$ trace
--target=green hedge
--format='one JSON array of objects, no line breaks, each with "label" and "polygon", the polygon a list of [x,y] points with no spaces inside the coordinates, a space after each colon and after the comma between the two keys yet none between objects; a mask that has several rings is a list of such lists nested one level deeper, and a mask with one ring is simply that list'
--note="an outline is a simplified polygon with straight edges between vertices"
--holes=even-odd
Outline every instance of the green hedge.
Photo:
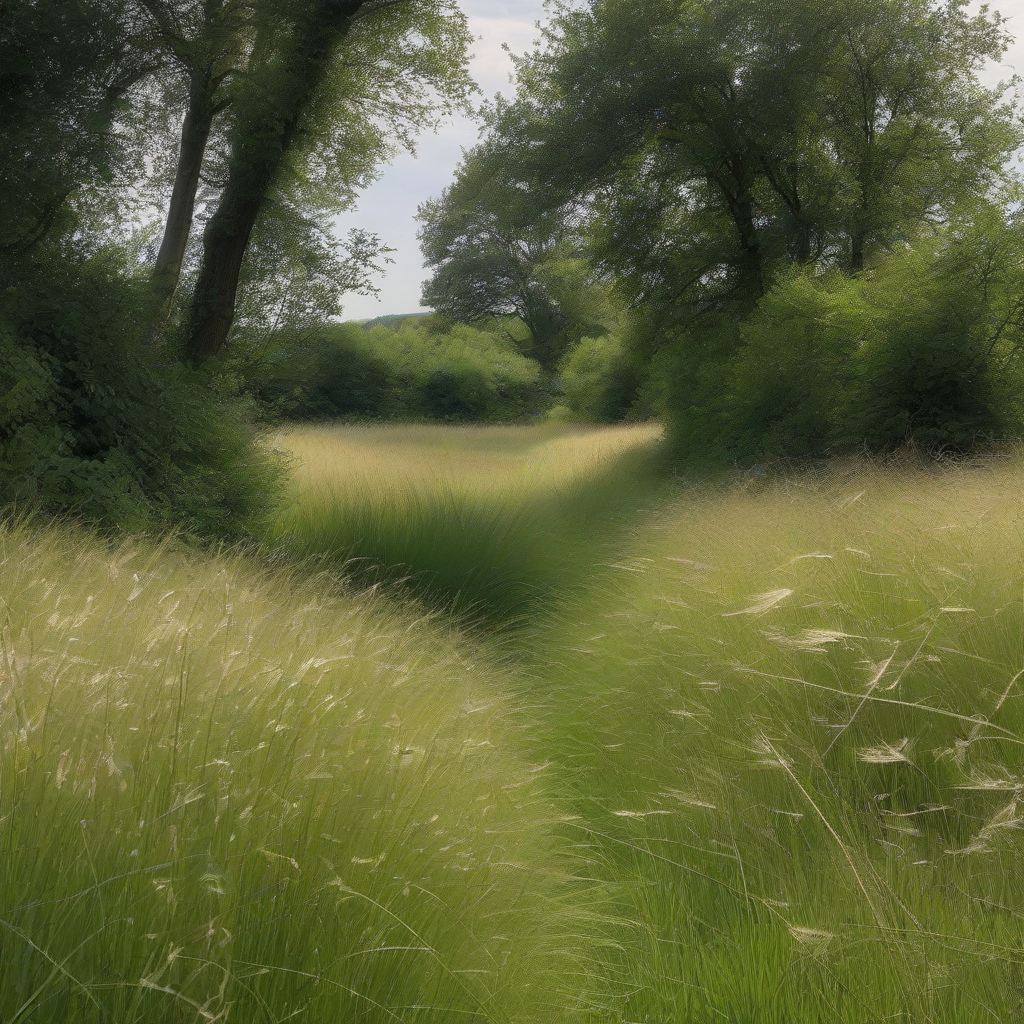
[{"label": "green hedge", "polygon": [[952,450],[964,452],[995,439],[1020,437],[1024,430],[1024,305],[1024,228],[993,216],[896,248],[876,268],[856,277],[818,273],[812,268],[794,270],[777,282],[743,323],[721,321],[690,332],[676,347],[668,385],[667,413],[672,437],[682,459],[695,463],[817,457],[858,449],[886,452],[911,443],[927,451]]},{"label": "green hedge", "polygon": [[451,422],[523,420],[539,413],[551,399],[538,365],[518,352],[513,338],[503,337],[497,324],[494,331],[444,323],[429,317],[410,317],[389,325],[329,324],[307,334],[283,333],[274,339],[264,360],[246,370],[250,390],[263,405],[290,419],[415,419]]},{"label": "green hedge", "polygon": [[72,515],[95,524],[126,529],[175,528],[210,537],[233,538],[260,532],[270,515],[279,472],[238,403],[219,396],[206,379],[141,344],[146,314],[145,283],[133,280],[113,256],[80,257],[64,251],[37,255],[5,269],[8,286],[0,292],[0,503],[25,509]]}]

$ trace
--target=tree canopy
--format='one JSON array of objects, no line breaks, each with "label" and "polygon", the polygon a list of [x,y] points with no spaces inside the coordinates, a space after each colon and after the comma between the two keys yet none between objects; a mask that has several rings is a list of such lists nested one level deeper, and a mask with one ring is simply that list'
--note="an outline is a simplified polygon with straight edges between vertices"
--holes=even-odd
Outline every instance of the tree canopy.
[{"label": "tree canopy", "polygon": [[495,109],[484,146],[502,162],[508,190],[522,189],[550,220],[553,211],[584,208],[591,218],[594,266],[617,280],[636,304],[653,301],[692,312],[737,300],[742,308],[757,300],[783,266],[811,262],[857,272],[895,240],[947,219],[955,210],[990,192],[999,182],[1007,157],[1021,142],[1020,122],[1001,90],[982,87],[978,75],[987,61],[1001,58],[1009,40],[1001,17],[985,9],[972,15],[965,0],[846,0],[826,6],[802,0],[779,5],[747,0],[596,0],[585,7],[558,6],[537,50],[519,61],[520,88],[515,102]]},{"label": "tree canopy", "polygon": [[527,352],[549,369],[582,335],[606,333],[610,316],[607,294],[585,256],[581,221],[570,212],[547,203],[539,182],[509,173],[508,155],[500,145],[487,142],[467,154],[451,186],[438,198],[420,207],[420,239],[426,265],[435,272],[423,289],[423,302],[457,322],[471,323],[490,317],[517,316],[531,333]]},{"label": "tree canopy", "polygon": [[[468,154],[449,190],[422,209],[424,257],[435,273],[423,292],[426,300],[460,320],[497,310],[535,319],[530,303],[559,310],[542,282],[547,253],[570,250],[585,280],[610,284],[627,323],[642,324],[606,346],[590,345],[562,365],[573,380],[590,380],[652,358],[663,381],[664,411],[681,446],[713,448],[723,455],[764,449],[778,404],[767,389],[771,365],[794,411],[777,450],[803,454],[873,436],[894,444],[895,433],[834,423],[834,389],[911,352],[893,319],[872,347],[859,319],[845,320],[845,332],[819,332],[813,319],[849,305],[853,292],[806,283],[882,276],[920,295],[935,295],[941,267],[982,257],[966,237],[1015,237],[1019,188],[1008,161],[1024,140],[1013,82],[987,87],[982,72],[1003,57],[1010,40],[1003,18],[986,6],[974,11],[967,0],[842,0],[824,5],[807,0],[591,0],[587,4],[556,3],[536,49],[517,60],[518,94],[487,108],[482,142]],[[902,419],[908,438],[958,389],[1006,406],[1008,391],[979,382],[997,375],[995,351],[981,360],[952,352],[980,351],[970,339],[1007,299],[986,291],[987,311],[970,306],[958,289],[948,324],[918,317],[913,360],[942,362],[952,375],[942,387],[923,390],[934,409]],[[785,332],[805,330],[827,349],[815,395],[801,391],[799,359]],[[1003,429],[1014,417],[989,412],[965,419],[979,434]],[[603,397],[578,400],[588,407],[618,404],[609,378]],[[774,313],[799,297],[800,325]],[[1003,368],[1016,360],[1014,345],[1000,349]],[[962,424],[950,433],[961,445],[970,431]],[[825,407],[832,426],[820,429]]]},{"label": "tree canopy", "polygon": [[465,101],[472,87],[466,71],[467,29],[455,0],[68,0],[59,4],[6,0],[0,7],[0,177],[5,199],[0,217],[0,500],[27,501],[126,526],[175,521],[200,532],[235,535],[269,513],[274,477],[238,392],[243,375],[231,361],[251,358],[259,335],[337,316],[344,291],[367,287],[382,247],[369,231],[336,239],[330,225],[396,150]]}]

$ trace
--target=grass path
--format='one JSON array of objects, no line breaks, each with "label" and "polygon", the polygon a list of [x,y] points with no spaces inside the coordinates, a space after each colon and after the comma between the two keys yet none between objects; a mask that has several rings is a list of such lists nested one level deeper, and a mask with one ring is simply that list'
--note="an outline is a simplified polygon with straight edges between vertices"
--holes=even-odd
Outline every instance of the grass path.
[{"label": "grass path", "polygon": [[572,587],[585,584],[596,563],[611,556],[623,528],[655,503],[664,482],[659,450],[660,427],[644,426],[617,428],[518,428],[382,427],[299,428],[286,433],[279,444],[297,459],[294,500],[276,530],[274,541],[302,557],[316,556],[340,566],[361,582],[402,581],[407,589],[442,607],[498,626],[532,619],[561,600]]},{"label": "grass path", "polygon": [[[1016,1020],[1024,1011],[1024,887],[1018,882],[1024,738],[1024,556],[1019,497],[1023,474],[1017,461],[970,468],[885,470],[855,464],[793,479],[667,490],[635,447],[610,464],[591,461],[587,488],[553,487],[560,499],[546,504],[502,466],[500,487],[488,477],[498,437],[461,437],[469,470],[456,492],[436,488],[436,466],[424,467],[432,483],[409,505],[388,497],[381,535],[399,539],[364,551],[401,551],[393,563],[433,575],[427,598],[472,593],[499,623],[515,615],[521,628],[496,649],[514,664],[514,700],[529,757],[553,766],[553,784],[572,819],[565,829],[588,847],[592,870],[620,900],[621,927],[607,933],[619,949],[623,1020],[842,1021]],[[424,435],[408,440],[394,468],[408,474]],[[558,465],[550,438],[535,447],[539,464]]]}]

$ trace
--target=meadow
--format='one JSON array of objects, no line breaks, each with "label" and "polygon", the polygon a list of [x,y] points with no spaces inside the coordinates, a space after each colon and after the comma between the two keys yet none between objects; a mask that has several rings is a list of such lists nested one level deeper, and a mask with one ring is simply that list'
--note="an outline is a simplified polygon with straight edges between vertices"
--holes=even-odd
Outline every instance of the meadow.
[{"label": "meadow", "polygon": [[577,427],[460,427],[409,425],[392,427],[294,427],[281,435],[277,445],[294,459],[293,496],[273,533],[273,544],[304,558],[315,557],[346,566],[348,573],[365,582],[401,581],[410,590],[455,613],[506,625],[564,598],[567,589],[587,579],[595,561],[612,556],[620,527],[638,513],[638,499],[658,494],[661,426]]},{"label": "meadow", "polygon": [[658,428],[464,427],[296,427],[275,441],[292,458],[292,497],[262,551],[201,552],[179,543],[105,537],[14,521],[0,531],[0,737],[0,1019],[7,1021],[263,1021],[738,1022],[1012,1022],[1024,1015],[1024,885],[1020,873],[1024,778],[1024,465],[1016,453],[953,465],[838,463],[826,468],[698,483],[671,478],[661,465]]}]

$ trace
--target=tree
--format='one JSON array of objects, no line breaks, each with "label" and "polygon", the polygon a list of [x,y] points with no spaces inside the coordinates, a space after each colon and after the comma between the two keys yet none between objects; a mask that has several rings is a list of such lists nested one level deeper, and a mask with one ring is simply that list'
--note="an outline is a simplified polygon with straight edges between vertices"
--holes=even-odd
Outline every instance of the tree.
[{"label": "tree", "polygon": [[243,0],[139,0],[151,22],[156,40],[184,81],[186,99],[173,183],[160,246],[152,271],[152,288],[161,317],[169,315],[181,274],[194,217],[202,170],[215,120],[231,104],[230,79],[240,71],[254,34],[253,11]]},{"label": "tree", "polygon": [[[499,132],[494,132],[489,142],[467,154],[452,185],[437,199],[423,204],[419,211],[421,245],[426,265],[434,270],[433,277],[423,285],[423,302],[457,322],[472,323],[491,317],[517,316],[531,333],[527,354],[551,370],[565,350],[586,334],[606,334],[611,316],[606,289],[596,282],[582,253],[583,240],[572,224],[572,213],[545,203],[535,181],[526,179],[504,149]],[[492,124],[501,116],[501,104],[492,113]]]},{"label": "tree", "polygon": [[0,190],[5,198],[0,207],[0,255],[23,256],[46,237],[74,227],[76,204],[95,186],[116,182],[133,140],[132,135],[118,130],[129,113],[131,97],[145,80],[161,67],[161,59],[133,5],[113,5],[95,0],[70,0],[57,4],[41,4],[25,0],[9,0],[0,7],[0,140]]},{"label": "tree", "polygon": [[448,0],[282,0],[281,19],[253,51],[248,71],[235,98],[224,185],[204,233],[200,268],[189,311],[184,355],[196,366],[223,351],[233,320],[244,258],[262,213],[274,195],[295,199],[308,210],[334,208],[370,177],[377,161],[388,152],[396,139],[410,144],[413,130],[463,98],[469,86],[463,67],[467,39],[464,20]]},{"label": "tree", "polygon": [[821,81],[819,131],[834,149],[840,184],[849,270],[857,272],[895,237],[912,234],[919,224],[944,222],[961,203],[985,196],[999,178],[1009,153],[1020,144],[1020,131],[1011,105],[999,103],[998,92],[982,88],[977,76],[986,59],[999,60],[1009,42],[1000,17],[985,10],[973,18],[967,15],[967,0],[949,0],[937,6],[925,0],[848,0],[836,12],[842,26],[836,53]]},{"label": "tree", "polygon": [[1022,136],[1012,108],[977,81],[982,64],[1003,54],[1008,40],[998,14],[967,14],[965,0],[848,0],[827,6],[798,0],[780,6],[752,0],[597,0],[585,10],[563,8],[552,21],[540,50],[520,62],[521,92],[501,126],[508,148],[535,175],[550,202],[587,201],[599,224],[595,254],[600,268],[618,277],[637,304],[655,301],[691,316],[731,309],[737,317],[751,310],[779,271],[794,263],[822,263],[856,271],[887,245],[987,193]]}]

